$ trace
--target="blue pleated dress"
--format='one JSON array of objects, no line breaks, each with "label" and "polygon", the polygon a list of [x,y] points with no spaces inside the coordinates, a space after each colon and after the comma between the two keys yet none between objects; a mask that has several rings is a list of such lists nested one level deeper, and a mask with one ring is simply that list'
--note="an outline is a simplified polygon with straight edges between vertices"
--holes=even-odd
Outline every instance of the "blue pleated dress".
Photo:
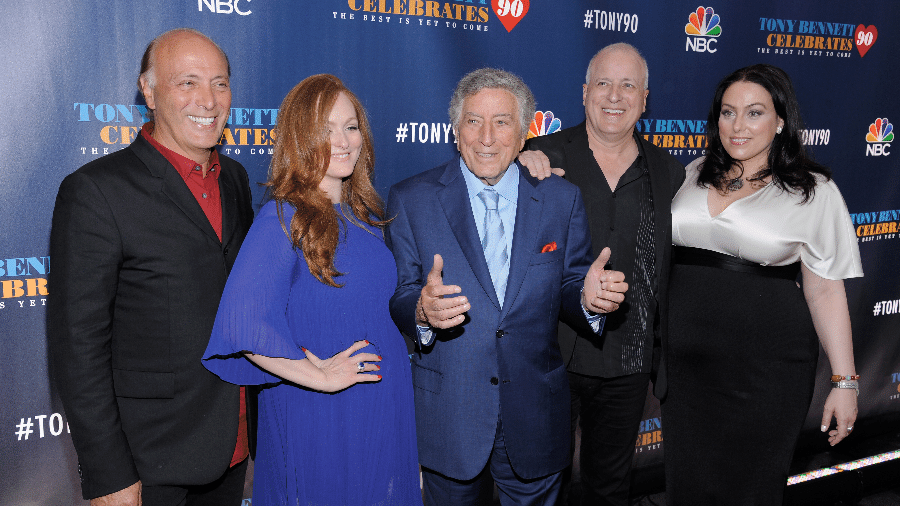
[{"label": "blue pleated dress", "polygon": [[[377,228],[362,228],[344,218],[334,264],[343,275],[334,279],[345,286],[337,288],[320,283],[310,272],[301,252],[292,248],[276,212],[275,202],[265,204],[248,234],[226,285],[203,364],[224,380],[236,384],[264,386],[259,396],[258,442],[254,473],[253,506],[286,505],[294,506],[421,505],[410,364],[404,340],[391,319],[388,304],[396,284],[396,265]],[[299,360],[304,358],[303,346],[323,360],[364,339],[374,343],[361,351],[380,354],[382,382],[358,384],[341,392],[329,394],[307,390],[265,372],[240,355],[240,351]],[[284,205],[284,219],[289,225],[294,208]]]}]

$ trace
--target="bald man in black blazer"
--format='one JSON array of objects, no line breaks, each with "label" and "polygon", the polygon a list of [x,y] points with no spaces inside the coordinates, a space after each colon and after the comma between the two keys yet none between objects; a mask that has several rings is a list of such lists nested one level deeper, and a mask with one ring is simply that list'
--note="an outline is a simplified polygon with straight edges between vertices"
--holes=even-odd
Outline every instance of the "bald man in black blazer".
[{"label": "bald man in black blazer", "polygon": [[[83,496],[94,504],[178,504],[182,499],[207,496],[216,504],[241,504],[248,440],[239,440],[240,387],[224,382],[201,365],[225,282],[253,218],[248,177],[242,165],[213,151],[228,117],[231,97],[227,59],[219,47],[199,32],[181,29],[161,35],[146,50],[140,84],[154,118],[128,147],[91,162],[65,178],[60,187],[54,211],[50,243],[53,268],[49,277],[48,338],[56,382],[78,456]],[[246,404],[252,426],[253,400]]]}]

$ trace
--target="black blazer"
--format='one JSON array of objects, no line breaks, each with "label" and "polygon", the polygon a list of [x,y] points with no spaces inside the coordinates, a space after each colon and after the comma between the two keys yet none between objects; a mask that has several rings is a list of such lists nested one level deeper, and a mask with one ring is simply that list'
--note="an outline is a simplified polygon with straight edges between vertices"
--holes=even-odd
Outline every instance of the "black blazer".
[{"label": "black blazer", "polygon": [[[95,160],[66,177],[59,189],[53,216],[49,251],[54,264],[49,275],[48,338],[56,385],[64,407],[78,457],[84,498],[95,498],[125,488],[140,479],[146,485],[169,484],[177,485],[206,484],[220,477],[229,466],[238,431],[239,387],[222,381],[201,365],[226,279],[253,218],[248,177],[240,163],[220,155],[219,184],[223,215],[221,243],[201,208],[176,169],[140,135],[129,147]],[[256,414],[252,401],[247,412]]]},{"label": "black blazer", "polygon": [[[667,313],[667,295],[672,243],[671,201],[685,179],[684,166],[671,155],[638,135],[642,150],[647,159],[654,202],[656,270],[658,274],[658,286],[655,294],[658,309],[653,326],[656,338],[653,363],[654,393],[660,399],[664,398],[667,388],[664,368],[659,363],[663,355],[659,346],[665,347],[665,328]],[[589,191],[583,181],[597,175],[587,172],[593,164],[593,155],[589,148],[586,126],[584,122],[579,125],[549,135],[530,139],[526,145],[526,149],[543,151],[548,157],[552,167],[565,169],[567,180],[579,186],[583,192]],[[575,334],[570,332],[560,332],[560,345],[564,356],[570,356],[575,344]],[[596,254],[606,245],[599,243],[597,238],[592,238]],[[588,208],[588,222],[596,219]]]}]

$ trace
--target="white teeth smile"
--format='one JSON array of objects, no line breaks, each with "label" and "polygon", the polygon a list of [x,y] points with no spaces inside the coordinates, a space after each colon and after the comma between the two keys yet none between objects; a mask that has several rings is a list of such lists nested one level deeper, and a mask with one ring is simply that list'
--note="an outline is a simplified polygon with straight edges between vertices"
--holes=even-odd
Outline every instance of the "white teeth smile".
[{"label": "white teeth smile", "polygon": [[612,109],[604,108],[603,111],[610,114],[618,114],[616,115],[624,114],[625,111],[620,109]]},{"label": "white teeth smile", "polygon": [[191,120],[202,125],[206,126],[210,125],[214,122],[215,118],[213,117],[206,117],[188,116]]},{"label": "white teeth smile", "polygon": [[745,138],[732,138],[731,142],[734,144],[742,144],[746,143],[749,139]]},{"label": "white teeth smile", "polygon": [[342,160],[349,158],[349,153],[344,153],[342,154],[333,154],[332,157],[335,158]]}]

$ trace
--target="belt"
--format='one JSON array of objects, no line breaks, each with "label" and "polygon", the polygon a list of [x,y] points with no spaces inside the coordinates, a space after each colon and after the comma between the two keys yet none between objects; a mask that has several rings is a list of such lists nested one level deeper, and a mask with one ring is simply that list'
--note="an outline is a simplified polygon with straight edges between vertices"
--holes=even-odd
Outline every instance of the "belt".
[{"label": "belt", "polygon": [[726,254],[698,248],[679,246],[673,246],[673,260],[675,264],[702,266],[711,267],[756,275],[765,277],[795,280],[800,270],[800,261],[789,265],[781,266],[764,266]]}]

